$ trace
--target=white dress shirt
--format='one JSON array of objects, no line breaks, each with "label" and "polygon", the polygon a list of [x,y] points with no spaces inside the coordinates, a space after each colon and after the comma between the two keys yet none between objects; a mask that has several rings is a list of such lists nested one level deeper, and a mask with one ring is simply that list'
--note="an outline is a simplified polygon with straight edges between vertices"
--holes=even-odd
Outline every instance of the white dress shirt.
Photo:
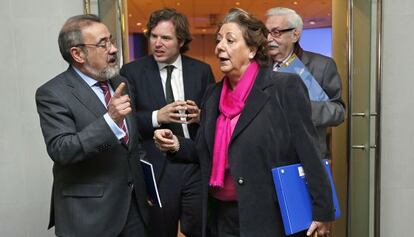
[{"label": "white dress shirt", "polygon": [[[174,69],[171,76],[171,85],[175,101],[184,101],[185,99],[184,89],[183,76],[183,72],[181,55],[179,55],[176,60],[176,61],[171,64],[159,63],[157,62],[163,87],[164,94],[165,96],[165,90],[167,75],[167,71],[165,67],[169,65],[173,65]],[[152,123],[154,128],[157,128],[161,126],[158,122],[157,119],[158,110],[152,112]],[[183,131],[185,138],[190,138],[187,124],[182,124]],[[182,118],[183,121],[186,121],[186,118]]]}]

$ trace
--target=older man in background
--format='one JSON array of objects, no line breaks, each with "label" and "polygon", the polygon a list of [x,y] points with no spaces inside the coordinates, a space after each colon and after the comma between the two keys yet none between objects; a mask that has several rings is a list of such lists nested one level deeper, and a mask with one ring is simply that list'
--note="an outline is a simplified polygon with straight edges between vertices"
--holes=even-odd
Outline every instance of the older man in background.
[{"label": "older man in background", "polygon": [[299,42],[303,28],[303,22],[301,17],[292,9],[280,7],[276,7],[268,10],[266,16],[266,26],[269,31],[268,37],[269,49],[269,53],[273,61],[273,70],[276,71],[296,73],[300,75],[301,78],[307,87],[311,102],[312,114],[312,120],[317,130],[317,142],[322,153],[322,158],[330,158],[327,135],[327,128],[340,125],[344,121],[345,113],[345,108],[344,103],[341,97],[341,80],[337,70],[336,65],[332,58],[304,50],[300,47]]}]

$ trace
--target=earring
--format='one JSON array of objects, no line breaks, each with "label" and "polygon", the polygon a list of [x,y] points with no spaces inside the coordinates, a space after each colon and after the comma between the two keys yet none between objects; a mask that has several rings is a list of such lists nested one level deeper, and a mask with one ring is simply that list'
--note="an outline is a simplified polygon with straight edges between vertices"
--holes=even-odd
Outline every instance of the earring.
[{"label": "earring", "polygon": [[249,54],[249,58],[250,60],[254,58],[254,55],[253,54]]}]

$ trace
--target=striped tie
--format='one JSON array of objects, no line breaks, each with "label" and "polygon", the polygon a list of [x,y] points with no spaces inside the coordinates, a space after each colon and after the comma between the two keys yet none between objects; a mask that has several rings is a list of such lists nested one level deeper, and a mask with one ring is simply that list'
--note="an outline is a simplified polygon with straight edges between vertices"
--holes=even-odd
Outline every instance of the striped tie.
[{"label": "striped tie", "polygon": [[[107,108],[108,106],[109,102],[111,98],[111,95],[109,90],[109,86],[107,81],[102,81],[98,83],[100,87],[101,88],[104,95],[106,106]],[[125,132],[126,135],[123,138],[126,144],[128,144],[129,138],[127,131],[126,126],[124,121],[122,121],[122,123],[120,125],[121,129]]]}]

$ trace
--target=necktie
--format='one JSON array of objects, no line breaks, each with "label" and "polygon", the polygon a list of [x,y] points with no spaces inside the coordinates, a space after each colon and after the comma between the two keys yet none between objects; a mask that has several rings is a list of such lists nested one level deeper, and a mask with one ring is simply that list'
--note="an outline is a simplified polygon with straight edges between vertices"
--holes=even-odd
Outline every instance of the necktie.
[{"label": "necktie", "polygon": [[[167,71],[167,76],[165,88],[165,95],[166,103],[169,104],[175,101],[171,84],[171,78],[174,67],[173,65],[168,65],[165,67]],[[178,136],[182,136],[183,138],[184,134],[182,129],[182,125],[177,123],[171,123],[166,126],[170,129],[171,129],[174,134]]]},{"label": "necktie", "polygon": [[[111,95],[109,90],[109,86],[107,81],[99,82],[100,89],[101,88],[104,95],[106,105],[107,107],[111,98]],[[124,121],[122,121],[122,123],[120,125],[121,129],[125,132],[126,135],[123,138],[126,144],[127,142],[128,144],[129,138],[127,131],[126,126]]]},{"label": "necktie", "polygon": [[165,96],[167,104],[169,104],[175,101],[174,98],[174,97],[171,84],[171,79],[172,73],[174,69],[174,67],[173,65],[169,65],[165,67],[167,71],[167,76],[165,88]]}]

